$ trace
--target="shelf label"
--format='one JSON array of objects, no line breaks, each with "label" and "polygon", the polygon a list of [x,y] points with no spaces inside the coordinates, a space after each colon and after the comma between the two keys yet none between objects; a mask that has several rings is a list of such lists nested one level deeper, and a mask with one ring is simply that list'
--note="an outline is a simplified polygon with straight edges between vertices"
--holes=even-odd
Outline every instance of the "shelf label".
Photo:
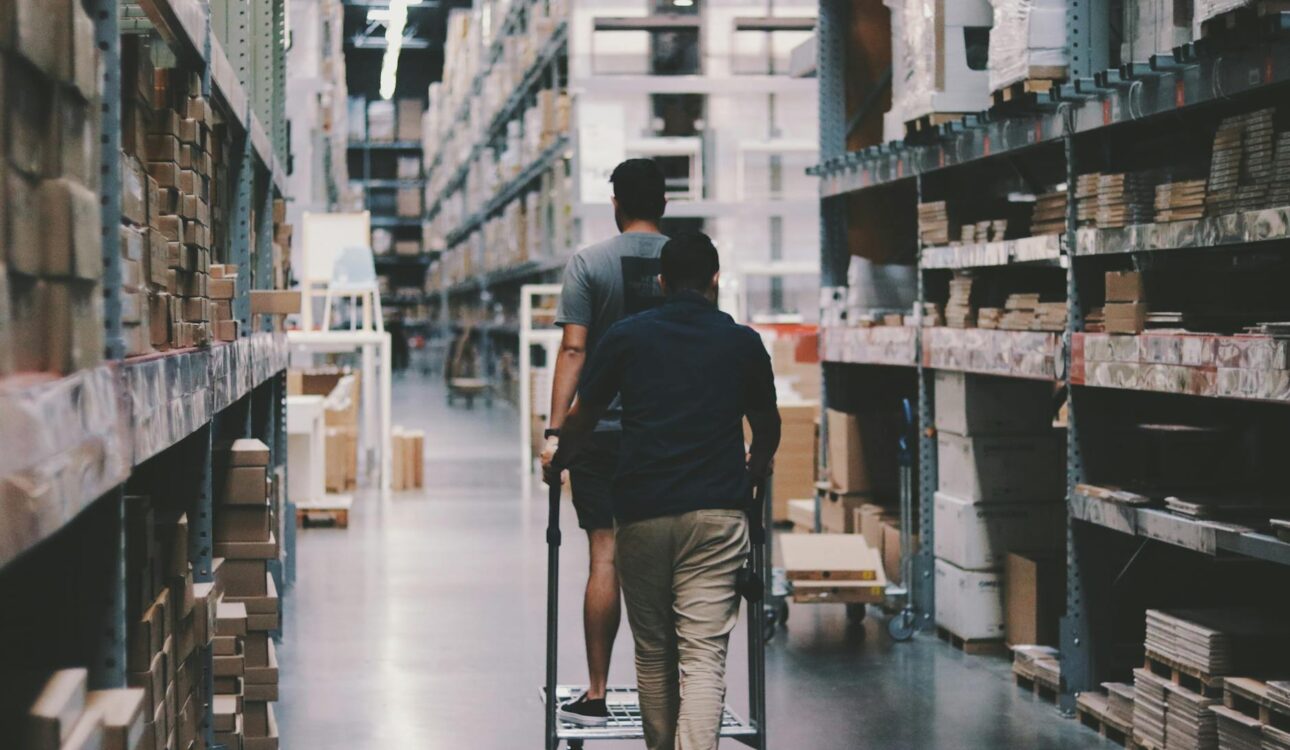
[{"label": "shelf label", "polygon": [[983,156],[989,156],[991,152],[991,141],[990,136],[987,132],[983,137]]},{"label": "shelf label", "polygon": [[1102,105],[1103,125],[1109,125],[1112,121],[1112,99],[1108,98],[1102,101]]},{"label": "shelf label", "polygon": [[1186,105],[1186,92],[1185,83],[1182,75],[1178,75],[1175,79],[1175,107],[1181,108]]}]

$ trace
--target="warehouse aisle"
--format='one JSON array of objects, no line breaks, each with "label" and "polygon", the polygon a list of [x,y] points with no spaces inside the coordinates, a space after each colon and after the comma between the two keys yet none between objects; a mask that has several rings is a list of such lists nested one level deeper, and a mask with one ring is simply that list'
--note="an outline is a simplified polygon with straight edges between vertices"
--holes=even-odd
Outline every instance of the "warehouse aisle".
[{"label": "warehouse aisle", "polygon": [[[428,429],[427,489],[424,494],[399,494],[384,505],[372,500],[358,502],[349,530],[309,529],[298,533],[298,586],[286,599],[285,642],[279,652],[282,680],[278,717],[281,734],[299,748],[459,748],[509,750],[541,746],[542,714],[536,691],[542,680],[545,591],[544,502],[520,500],[514,412],[507,407],[447,410],[440,385],[414,380],[396,383],[394,412],[399,423]],[[789,630],[776,636],[768,656],[770,747],[776,750],[852,748],[1072,748],[1109,747],[1088,730],[1056,716],[1054,708],[1015,688],[1003,660],[966,657],[930,638],[893,646],[873,620],[861,632],[848,627],[839,606],[795,607]],[[584,537],[567,533],[563,561],[561,667],[564,681],[582,679],[580,585],[586,557]],[[742,641],[731,652],[731,701],[741,712],[746,703]],[[625,623],[617,647],[613,683],[632,681],[630,637]],[[577,531],[572,509],[566,504],[565,529]]]}]

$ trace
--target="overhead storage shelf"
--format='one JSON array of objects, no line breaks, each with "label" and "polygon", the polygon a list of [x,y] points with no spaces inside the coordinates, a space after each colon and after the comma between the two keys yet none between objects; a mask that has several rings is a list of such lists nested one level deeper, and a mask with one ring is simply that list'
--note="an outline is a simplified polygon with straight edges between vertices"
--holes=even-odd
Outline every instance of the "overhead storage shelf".
[{"label": "overhead storage shelf", "polygon": [[189,436],[223,410],[287,367],[286,338],[281,334],[258,333],[229,344],[217,344],[208,349],[165,352],[81,371],[61,378],[46,375],[16,376],[0,381],[0,444],[7,447],[0,459],[0,508],[6,523],[0,526],[0,567],[58,531],[101,495],[124,482],[133,468]]},{"label": "overhead storage shelf", "polygon": [[[1046,111],[1013,116],[982,112],[939,127],[935,144],[916,145],[894,142],[838,156],[811,169],[820,179],[820,197],[830,197],[885,185],[947,167],[966,164],[1042,144],[1056,144],[1066,132],[1063,119],[1068,111],[1072,130],[1077,135],[1158,116],[1233,97],[1274,84],[1290,82],[1290,44],[1280,41],[1251,49],[1179,63],[1172,58],[1156,57],[1153,66],[1126,66],[1127,80],[1119,72],[1097,77],[1107,85],[1097,86],[1091,78],[1054,86],[1049,99],[1041,101]],[[1194,44],[1181,49],[1194,53]]]},{"label": "overhead storage shelf", "polygon": [[1230,554],[1243,556],[1283,565],[1290,565],[1290,544],[1276,538],[1239,524],[1194,519],[1157,508],[1133,506],[1098,497],[1085,491],[1077,491],[1071,494],[1069,506],[1073,518],[1136,537],[1153,540],[1208,555]]}]

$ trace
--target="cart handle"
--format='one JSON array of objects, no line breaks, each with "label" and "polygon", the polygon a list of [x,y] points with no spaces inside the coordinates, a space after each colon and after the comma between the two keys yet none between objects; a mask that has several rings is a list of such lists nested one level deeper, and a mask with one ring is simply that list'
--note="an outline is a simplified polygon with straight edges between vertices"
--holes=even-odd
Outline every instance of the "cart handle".
[{"label": "cart handle", "polygon": [[557,483],[549,486],[548,519],[546,534],[546,540],[548,544],[557,547],[561,546],[562,540],[562,535],[560,527],[560,506],[563,490],[563,483]]}]

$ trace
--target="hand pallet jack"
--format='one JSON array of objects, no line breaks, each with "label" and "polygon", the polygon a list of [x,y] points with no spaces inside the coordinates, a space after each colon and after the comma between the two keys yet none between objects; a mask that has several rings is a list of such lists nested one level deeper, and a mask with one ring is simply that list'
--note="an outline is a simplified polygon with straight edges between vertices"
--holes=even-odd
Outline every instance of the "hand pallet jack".
[{"label": "hand pallet jack", "polygon": [[[563,741],[569,750],[581,750],[587,740],[642,740],[644,736],[637,694],[634,687],[609,687],[605,698],[611,716],[605,726],[587,727],[558,720],[557,709],[561,703],[576,697],[578,687],[557,684],[559,549],[561,545],[560,512],[562,486],[558,484],[549,488],[548,525],[546,535],[548,550],[546,672],[545,684],[541,692],[545,705],[545,750],[557,750]],[[766,750],[765,642],[773,631],[775,613],[757,596],[755,601],[749,601],[744,618],[747,629],[748,651],[748,681],[750,717],[746,722],[727,707],[723,716],[721,736],[734,739],[751,748]],[[750,555],[749,566],[764,590],[766,581],[770,581],[767,548],[769,503],[765,501],[765,488],[762,484],[755,493],[754,512],[749,514]]]}]

